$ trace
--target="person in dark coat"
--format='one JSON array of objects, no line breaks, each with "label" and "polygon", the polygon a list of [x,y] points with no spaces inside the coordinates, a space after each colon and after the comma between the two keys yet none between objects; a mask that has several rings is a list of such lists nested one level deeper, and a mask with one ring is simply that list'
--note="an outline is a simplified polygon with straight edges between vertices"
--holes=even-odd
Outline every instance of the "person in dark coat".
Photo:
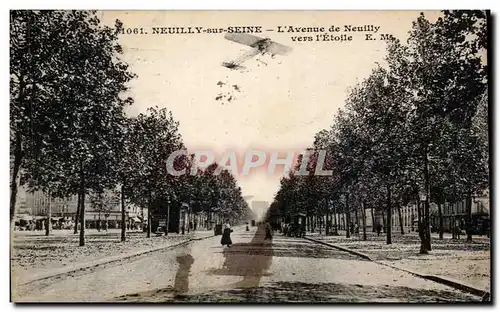
[{"label": "person in dark coat", "polygon": [[222,246],[226,245],[231,248],[232,242],[230,234],[234,231],[230,228],[229,222],[227,222],[224,229],[221,240],[221,244]]},{"label": "person in dark coat", "polygon": [[268,239],[272,240],[272,228],[270,223],[266,223],[265,228],[265,237],[266,241]]}]

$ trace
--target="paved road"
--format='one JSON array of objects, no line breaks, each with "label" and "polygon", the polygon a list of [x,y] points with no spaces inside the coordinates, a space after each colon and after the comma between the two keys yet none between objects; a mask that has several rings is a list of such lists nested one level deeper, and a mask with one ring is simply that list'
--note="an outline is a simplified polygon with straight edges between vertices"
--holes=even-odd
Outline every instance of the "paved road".
[{"label": "paved road", "polygon": [[368,301],[384,302],[391,301],[405,302],[438,301],[476,301],[480,299],[434,282],[423,280],[406,273],[376,264],[337,250],[301,239],[275,235],[273,241],[265,240],[263,228],[252,228],[250,232],[238,231],[233,234],[234,245],[229,248],[220,246],[220,236],[190,243],[174,249],[157,252],[105,267],[92,269],[67,276],[33,283],[20,289],[18,301],[51,301],[82,301],[197,302],[284,302],[321,301],[325,302]]}]

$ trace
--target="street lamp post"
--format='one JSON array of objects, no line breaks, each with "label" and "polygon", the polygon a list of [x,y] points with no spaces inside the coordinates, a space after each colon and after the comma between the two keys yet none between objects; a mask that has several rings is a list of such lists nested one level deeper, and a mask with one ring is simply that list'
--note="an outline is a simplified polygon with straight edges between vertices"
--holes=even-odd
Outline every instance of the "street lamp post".
[{"label": "street lamp post", "polygon": [[187,232],[190,233],[191,221],[191,200],[189,200],[188,205],[188,213],[187,220],[188,224],[187,227]]},{"label": "street lamp post", "polygon": [[151,223],[152,219],[151,215],[152,213],[152,209],[156,194],[154,190],[152,190],[150,194],[150,201],[148,209],[147,218],[147,237],[149,238],[151,235],[152,225]]}]

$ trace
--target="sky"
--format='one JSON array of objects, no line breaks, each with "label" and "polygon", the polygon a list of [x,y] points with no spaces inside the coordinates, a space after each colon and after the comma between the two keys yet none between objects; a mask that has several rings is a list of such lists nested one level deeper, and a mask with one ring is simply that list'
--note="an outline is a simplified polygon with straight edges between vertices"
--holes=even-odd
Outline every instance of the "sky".
[{"label": "sky", "polygon": [[[130,83],[130,94],[136,102],[128,110],[129,115],[137,115],[152,106],[165,107],[172,111],[174,118],[180,122],[179,130],[190,153],[200,149],[208,149],[220,154],[230,150],[242,154],[251,149],[285,152],[302,150],[312,145],[314,134],[331,126],[336,112],[342,107],[350,89],[369,75],[376,62],[383,63],[386,44],[382,40],[365,41],[365,33],[339,33],[353,36],[353,40],[348,42],[298,42],[292,40],[292,36],[313,36],[317,33],[277,33],[277,26],[312,27],[326,27],[337,26],[344,31],[344,24],[362,27],[368,25],[381,26],[375,38],[383,32],[405,41],[412,22],[419,16],[419,11],[216,11],[103,11],[98,14],[105,24],[113,25],[116,18],[123,22],[125,28],[141,28],[149,34],[121,35],[120,40],[124,53],[122,58],[139,77]],[[222,28],[232,26],[260,26],[264,29],[275,30],[253,35],[268,38],[293,49],[286,56],[259,56],[241,64],[247,68],[243,71],[233,70],[221,66],[221,62],[235,59],[252,48],[225,39],[223,34],[152,34],[152,27],[189,27]],[[244,195],[251,196],[253,200],[271,201],[279,188],[280,174],[269,175],[263,170],[257,170],[246,176],[235,175]],[[229,94],[234,97],[230,102],[215,99],[221,93]],[[435,18],[439,12],[425,12],[429,17]],[[233,85],[238,85],[239,92],[234,89]],[[219,80],[226,85],[218,86]]]}]

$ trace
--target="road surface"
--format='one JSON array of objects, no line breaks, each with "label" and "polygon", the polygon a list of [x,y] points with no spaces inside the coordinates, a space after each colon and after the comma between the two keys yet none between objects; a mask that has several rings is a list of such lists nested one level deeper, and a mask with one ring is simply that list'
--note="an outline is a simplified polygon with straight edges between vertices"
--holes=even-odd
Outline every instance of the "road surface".
[{"label": "road surface", "polygon": [[481,301],[476,297],[463,293],[446,286],[368,261],[338,250],[302,239],[285,237],[276,233],[272,241],[265,240],[263,228],[252,227],[249,231],[239,230],[232,234],[233,245],[229,248],[220,246],[220,236],[192,242],[173,249],[159,251],[121,262],[32,283],[19,287],[16,302],[111,302],[115,301],[124,302],[410,302]]}]

